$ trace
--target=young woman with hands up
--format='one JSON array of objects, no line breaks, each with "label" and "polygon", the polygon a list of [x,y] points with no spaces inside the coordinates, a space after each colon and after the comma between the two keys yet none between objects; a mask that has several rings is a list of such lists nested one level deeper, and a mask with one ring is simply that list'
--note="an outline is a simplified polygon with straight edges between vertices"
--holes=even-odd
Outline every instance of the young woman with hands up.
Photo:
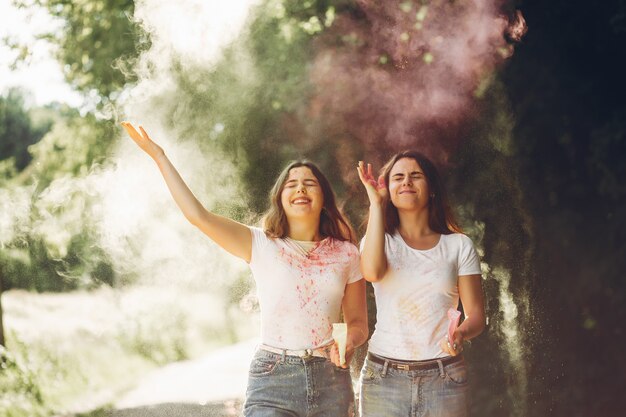
[{"label": "young woman with hands up", "polygon": [[[123,126],[131,138],[156,162],[175,202],[188,220],[222,248],[247,262],[255,279],[261,314],[261,342],[251,363],[243,414],[248,417],[295,416],[343,417],[353,415],[353,395],[349,364],[355,348],[367,340],[367,318],[365,302],[365,285],[360,272],[358,251],[351,226],[337,207],[330,183],[315,164],[307,161],[292,162],[280,174],[270,193],[270,207],[264,216],[262,228],[248,226],[210,212],[194,196],[163,151],[140,126],[138,131],[127,121]],[[338,322],[342,313],[347,327],[344,362],[340,361],[339,347],[332,337],[333,323]]]},{"label": "young woman with hands up", "polygon": [[[369,216],[366,234],[361,243],[361,266],[364,278],[373,284],[377,310],[376,327],[369,344],[368,354],[361,373],[360,403],[361,417],[407,417],[418,415],[433,417],[467,416],[467,368],[461,354],[464,343],[482,332],[485,326],[485,317],[479,258],[470,239],[461,232],[447,206],[443,185],[434,164],[419,152],[405,151],[394,155],[382,169],[382,175],[376,180],[370,164],[359,163],[358,173],[369,199]],[[460,298],[466,318],[458,328],[456,320],[450,321],[447,316],[456,316]]]}]

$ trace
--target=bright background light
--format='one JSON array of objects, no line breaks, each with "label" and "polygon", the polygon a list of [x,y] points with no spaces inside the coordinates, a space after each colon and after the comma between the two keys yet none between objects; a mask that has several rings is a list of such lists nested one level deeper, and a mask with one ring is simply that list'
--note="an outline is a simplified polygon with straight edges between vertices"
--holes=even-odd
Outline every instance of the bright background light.
[{"label": "bright background light", "polygon": [[0,41],[8,37],[12,40],[28,44],[32,49],[32,55],[27,62],[18,67],[16,71],[12,71],[10,67],[18,53],[0,42],[0,94],[4,93],[9,87],[21,87],[29,91],[33,100],[32,105],[39,106],[55,101],[67,103],[71,106],[78,107],[82,104],[82,98],[65,82],[61,66],[54,58],[54,47],[45,41],[36,41],[36,36],[54,28],[57,23],[45,10],[35,7],[28,9],[19,9],[13,6],[9,0],[1,0],[0,5]]}]

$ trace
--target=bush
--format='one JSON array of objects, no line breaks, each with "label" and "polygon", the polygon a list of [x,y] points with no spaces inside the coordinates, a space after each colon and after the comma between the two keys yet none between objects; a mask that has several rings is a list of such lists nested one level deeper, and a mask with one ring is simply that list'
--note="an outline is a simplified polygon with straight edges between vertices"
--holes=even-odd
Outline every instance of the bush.
[{"label": "bush", "polygon": [[117,339],[122,347],[131,353],[135,353],[159,365],[163,365],[172,362],[188,359],[189,355],[187,349],[187,338],[188,318],[183,312],[175,308],[168,308],[164,307],[160,312],[148,311],[143,314],[137,314],[130,317],[119,331]]},{"label": "bush", "polygon": [[[0,345],[0,392],[2,392],[2,396],[0,396],[0,417],[34,417],[46,415],[47,411],[44,405],[35,370],[34,370],[27,354],[27,350],[23,343],[17,342],[17,353],[12,353]],[[15,338],[15,334],[11,337]]]}]

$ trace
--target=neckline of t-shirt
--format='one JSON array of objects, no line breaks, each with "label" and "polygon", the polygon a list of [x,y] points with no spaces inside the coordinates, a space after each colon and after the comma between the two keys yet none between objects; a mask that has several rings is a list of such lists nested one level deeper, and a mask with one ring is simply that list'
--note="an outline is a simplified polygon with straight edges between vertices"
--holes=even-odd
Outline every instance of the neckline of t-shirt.
[{"label": "neckline of t-shirt", "polygon": [[295,242],[309,244],[318,244],[320,243],[327,238],[322,239],[318,241],[301,240],[297,240],[292,238],[287,237],[285,238]]},{"label": "neckline of t-shirt", "polygon": [[404,246],[413,251],[420,252],[428,252],[433,250],[437,248],[441,243],[444,238],[444,234],[440,234],[440,236],[436,244],[432,247],[428,249],[416,249],[410,246],[404,239],[398,230],[396,230],[395,235],[397,236]]},{"label": "neckline of t-shirt", "polygon": [[[317,250],[328,242],[330,238],[331,237],[327,236],[319,241],[300,241],[289,237],[285,237],[285,239],[288,243],[290,241],[297,245],[298,247],[302,248],[305,253],[302,253],[306,256],[310,255],[312,253]],[[299,243],[303,243],[307,244],[314,243],[315,245],[310,249],[306,251],[302,247]]]},{"label": "neckline of t-shirt", "polygon": [[290,240],[294,242],[301,243],[309,244],[313,243],[319,246],[330,238],[329,236],[326,237],[318,241],[317,241],[297,240],[289,237],[285,237],[286,240]]}]

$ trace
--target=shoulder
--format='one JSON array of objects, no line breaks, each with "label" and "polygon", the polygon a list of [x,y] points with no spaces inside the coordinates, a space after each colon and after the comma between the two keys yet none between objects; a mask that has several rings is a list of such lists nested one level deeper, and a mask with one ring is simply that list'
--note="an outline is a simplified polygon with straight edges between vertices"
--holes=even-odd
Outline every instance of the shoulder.
[{"label": "shoulder", "polygon": [[268,236],[266,232],[262,228],[254,226],[248,226],[249,229],[253,239],[253,242],[258,245],[261,244],[266,244],[270,242],[275,240],[275,239]]},{"label": "shoulder", "polygon": [[358,248],[356,245],[349,241],[344,241],[332,238],[330,238],[331,242],[335,247],[340,248],[346,251],[353,251],[358,252]]},{"label": "shoulder", "polygon": [[450,233],[452,234],[442,235],[442,239],[451,243],[456,244],[462,246],[473,246],[473,242],[470,237],[462,233]]},{"label": "shoulder", "polygon": [[262,235],[267,237],[264,230],[262,228],[255,226],[248,226],[252,235],[256,237],[256,236],[260,236]]},{"label": "shoulder", "polygon": [[459,257],[464,258],[478,254],[477,253],[476,248],[471,238],[465,234],[459,233],[454,233],[449,235],[444,235],[447,243],[446,244],[447,250],[452,253],[456,253]]},{"label": "shoulder", "polygon": [[385,245],[388,246],[393,247],[402,246],[403,240],[399,234],[400,233],[396,231],[392,233],[385,233]]},{"label": "shoulder", "polygon": [[[385,241],[385,245],[389,245],[391,241],[396,239],[394,236],[388,233],[385,233],[384,237]],[[358,247],[361,252],[363,249],[365,238],[365,236],[363,236],[359,242],[359,243]]]},{"label": "shoulder", "polygon": [[458,238],[463,246],[466,247],[474,247],[474,243],[472,239],[468,236],[464,234],[460,233],[456,233],[457,236],[458,234]]},{"label": "shoulder", "polygon": [[352,256],[359,256],[359,249],[356,245],[349,241],[342,241],[334,238],[330,238],[330,243],[334,249],[342,253]]}]

